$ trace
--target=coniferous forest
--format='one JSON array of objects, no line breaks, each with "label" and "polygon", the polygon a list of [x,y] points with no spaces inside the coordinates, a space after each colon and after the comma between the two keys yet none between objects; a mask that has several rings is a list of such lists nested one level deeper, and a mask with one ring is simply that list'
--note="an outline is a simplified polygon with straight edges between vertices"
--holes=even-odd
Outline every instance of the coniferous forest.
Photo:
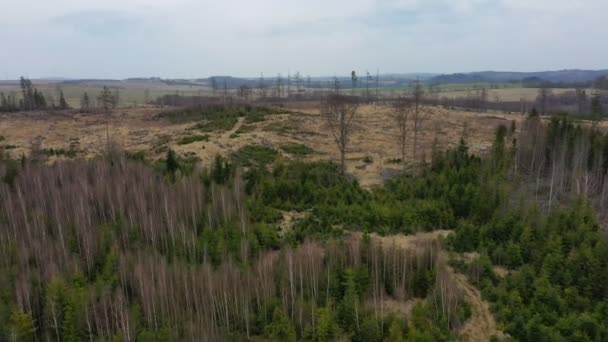
[{"label": "coniferous forest", "polygon": [[[460,329],[471,319],[471,308],[448,268],[466,276],[488,302],[503,335],[492,338],[528,341],[608,341],[608,246],[604,232],[608,207],[608,137],[594,124],[560,117],[547,121],[532,113],[521,125],[501,126],[496,131],[491,151],[479,157],[471,154],[465,137],[452,149],[434,152],[429,162],[386,181],[383,186],[367,190],[334,163],[284,160],[271,147],[255,146],[229,157],[218,156],[212,164],[196,167],[170,150],[163,161],[156,162],[114,149],[101,158],[47,164],[31,158],[12,159],[3,155],[0,167],[0,341],[297,341],[458,341]],[[450,230],[449,236],[408,249],[382,243],[378,236],[438,231]],[[279,229],[285,212],[306,213],[287,229]],[[412,303],[410,310],[390,309],[385,302]],[[33,98],[22,106],[43,106]],[[462,254],[477,255],[473,258],[459,258]]]}]

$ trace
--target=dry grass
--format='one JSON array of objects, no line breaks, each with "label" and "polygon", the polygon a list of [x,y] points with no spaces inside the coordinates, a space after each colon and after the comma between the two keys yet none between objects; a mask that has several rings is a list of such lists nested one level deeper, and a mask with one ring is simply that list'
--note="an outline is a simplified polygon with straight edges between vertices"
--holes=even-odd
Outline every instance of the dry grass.
[{"label": "dry grass", "polygon": [[[315,107],[308,105],[292,109],[292,113],[268,115],[265,121],[249,124],[246,131],[237,132],[244,124],[243,118],[228,132],[210,132],[209,141],[200,141],[185,145],[178,145],[177,141],[182,137],[193,134],[188,130],[193,124],[173,124],[155,117],[162,109],[148,108],[120,109],[109,117],[103,114],[37,113],[16,113],[0,115],[0,130],[5,138],[2,145],[17,145],[9,151],[15,157],[28,153],[33,139],[43,137],[43,148],[67,148],[71,142],[77,142],[82,157],[90,157],[101,154],[106,146],[106,121],[108,125],[110,139],[129,151],[144,151],[149,159],[163,158],[167,148],[171,148],[181,154],[194,153],[206,164],[210,163],[217,154],[228,154],[250,144],[260,144],[271,145],[278,150],[286,144],[303,144],[313,149],[314,153],[300,158],[312,160],[327,159],[338,160],[339,155],[336,147]],[[381,184],[384,178],[398,171],[402,166],[389,160],[399,157],[397,138],[398,131],[391,119],[389,107],[367,105],[359,108],[357,123],[358,128],[352,136],[347,157],[347,171],[358,178],[363,186],[368,187]],[[440,149],[456,146],[466,126],[467,141],[473,153],[484,153],[490,148],[495,128],[501,124],[509,125],[511,120],[520,121],[521,117],[498,114],[473,113],[432,108],[419,137],[419,154],[429,161],[435,141]],[[411,148],[407,154],[411,161]],[[412,144],[412,133],[408,143]]]},{"label": "dry grass", "polygon": [[[530,102],[535,100],[538,94],[539,88],[504,88],[500,89],[488,89],[488,101],[495,101],[496,97],[501,101],[516,102],[522,100]],[[444,91],[439,94],[440,97],[454,98],[465,97],[469,95],[475,95],[476,91],[464,90],[455,90],[451,91]],[[558,95],[570,91],[574,91],[574,89],[566,88],[557,88],[552,90],[555,95]]]}]

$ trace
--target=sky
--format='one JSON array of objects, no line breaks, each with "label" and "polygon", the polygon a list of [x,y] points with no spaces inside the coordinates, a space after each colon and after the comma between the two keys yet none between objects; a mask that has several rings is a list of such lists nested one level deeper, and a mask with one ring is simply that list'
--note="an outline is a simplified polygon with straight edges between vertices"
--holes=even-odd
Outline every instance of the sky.
[{"label": "sky", "polygon": [[255,77],[263,73],[268,76],[299,72],[303,75],[321,76],[348,75],[351,70],[390,73],[428,72],[445,73],[491,70],[510,71],[533,71],[567,69],[608,69],[607,24],[608,0],[213,0],[36,0],[26,1],[0,0],[0,79],[15,79],[22,75],[32,78],[55,77],[80,78],[120,78],[137,77],[194,78],[221,75]]}]

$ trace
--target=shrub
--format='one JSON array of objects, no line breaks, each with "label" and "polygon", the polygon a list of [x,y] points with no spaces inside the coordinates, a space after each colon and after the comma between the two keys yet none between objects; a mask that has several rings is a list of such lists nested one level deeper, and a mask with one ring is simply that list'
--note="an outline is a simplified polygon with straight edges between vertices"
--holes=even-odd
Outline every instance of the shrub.
[{"label": "shrub", "polygon": [[196,135],[186,136],[177,141],[178,146],[179,145],[184,145],[189,144],[200,141],[208,141],[209,139],[209,135],[205,134],[206,135]]},{"label": "shrub", "polygon": [[278,151],[273,148],[269,146],[261,145],[248,145],[243,147],[233,154],[233,158],[235,162],[243,166],[247,166],[258,165],[263,166],[269,164],[273,162],[277,159],[278,155]]},{"label": "shrub", "polygon": [[285,152],[292,155],[301,156],[305,156],[314,153],[314,150],[307,146],[303,144],[287,144],[280,147]]}]

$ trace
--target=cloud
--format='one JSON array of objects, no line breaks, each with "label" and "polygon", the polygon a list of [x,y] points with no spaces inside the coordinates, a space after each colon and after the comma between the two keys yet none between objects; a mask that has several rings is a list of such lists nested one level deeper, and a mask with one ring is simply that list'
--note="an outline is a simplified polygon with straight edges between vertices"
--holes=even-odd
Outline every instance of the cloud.
[{"label": "cloud", "polygon": [[379,69],[388,72],[424,71],[449,72],[494,69],[526,70],[574,67],[602,68],[608,56],[608,47],[600,43],[607,32],[603,23],[608,4],[605,0],[587,0],[556,3],[552,0],[260,0],[253,1],[237,0],[114,0],[96,1],[66,0],[40,1],[34,5],[13,0],[2,6],[6,15],[0,23],[0,40],[11,48],[0,56],[0,74],[6,70],[12,78],[26,73],[33,77],[53,75],[71,77],[126,77],[131,76],[196,77],[215,74],[256,75],[261,72],[271,75],[290,69],[313,75],[345,74],[352,70]]},{"label": "cloud", "polygon": [[60,16],[54,19],[58,24],[63,25],[77,32],[85,34],[92,38],[119,37],[122,35],[127,35],[138,29],[142,23],[139,17],[119,12],[102,10],[104,11],[88,11],[76,12]]}]

